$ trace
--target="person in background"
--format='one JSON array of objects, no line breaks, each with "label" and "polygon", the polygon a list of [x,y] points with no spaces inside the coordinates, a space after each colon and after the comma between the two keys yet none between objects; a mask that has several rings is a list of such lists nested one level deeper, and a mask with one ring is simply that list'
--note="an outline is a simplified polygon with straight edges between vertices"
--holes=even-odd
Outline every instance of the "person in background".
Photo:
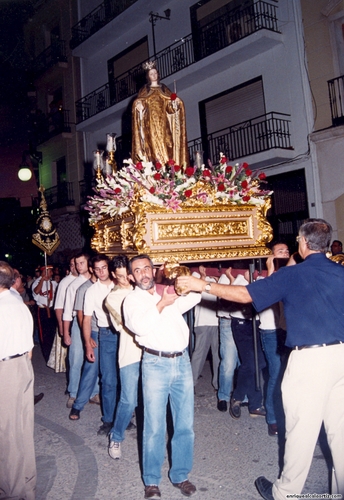
[{"label": "person in background", "polygon": [[332,255],[336,255],[341,254],[343,253],[342,242],[338,240],[334,240],[331,245],[331,251]]},{"label": "person in background", "polygon": [[57,283],[52,281],[52,266],[41,266],[41,274],[40,278],[36,279],[32,285],[33,297],[38,307],[38,323],[41,346],[43,356],[46,362],[48,361],[54,340],[54,338],[56,331],[56,318],[53,307]]},{"label": "person in background", "polygon": [[10,291],[14,278],[13,269],[5,262],[0,262],[0,381],[0,398],[1,402],[0,423],[0,496],[4,498],[35,500],[36,480],[36,465],[34,445],[34,377],[31,359],[33,344],[33,321],[30,311],[20,298]]},{"label": "person in background", "polygon": [[[191,362],[194,384],[195,387],[201,373],[210,348],[212,355],[212,370],[213,370],[212,385],[217,392],[218,387],[219,357],[219,334],[218,319],[216,314],[217,308],[217,298],[202,292],[201,302],[196,305],[194,312],[195,318],[194,322],[195,346],[191,358]],[[216,278],[207,276],[205,266],[200,265],[199,268],[199,273],[195,272],[192,274],[197,277],[201,277],[207,281],[212,282],[217,282]]]}]

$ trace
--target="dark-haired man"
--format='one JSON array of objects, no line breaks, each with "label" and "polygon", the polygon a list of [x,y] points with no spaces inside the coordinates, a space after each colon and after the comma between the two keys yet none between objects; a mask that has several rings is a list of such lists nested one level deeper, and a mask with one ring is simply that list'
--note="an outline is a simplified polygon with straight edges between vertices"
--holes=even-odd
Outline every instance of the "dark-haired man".
[{"label": "dark-haired man", "polygon": [[114,286],[109,269],[110,260],[108,256],[104,254],[98,254],[91,259],[92,268],[97,280],[86,292],[84,302],[84,315],[82,328],[85,345],[86,356],[89,362],[95,362],[96,358],[94,350],[97,346],[92,330],[92,316],[95,315],[97,324],[99,331],[98,337],[99,345],[99,362],[101,378],[101,394],[103,415],[102,420],[103,422],[98,431],[98,435],[108,435],[111,428],[114,416],[117,398],[118,366],[117,360],[118,350],[118,335],[110,326],[110,320],[105,308],[104,303],[107,296]]},{"label": "dark-haired man", "polygon": [[193,378],[188,350],[189,336],[189,329],[182,315],[201,301],[201,296],[195,293],[180,297],[175,293],[168,293],[168,287],[163,288],[162,297],[156,290],[152,260],[146,255],[138,255],[131,259],[128,270],[130,279],[135,282],[135,289],[124,299],[123,308],[125,326],[135,334],[137,342],[143,347],[142,378],[144,409],[143,454],[143,477],[146,499],[159,499],[161,495],[159,488],[161,477],[161,468],[165,457],[166,405],[170,402],[174,430],[171,443],[172,454],[169,475],[171,482],[186,496],[191,496],[196,493],[196,488],[187,478],[192,468],[194,439],[193,424],[194,398],[193,393]]},{"label": "dark-haired man", "polygon": [[32,316],[27,306],[10,291],[14,278],[13,269],[5,262],[0,262],[0,381],[0,398],[1,402],[0,423],[0,497],[31,500],[35,500],[36,478],[36,466],[34,446],[34,378],[31,360],[31,353],[33,346],[33,321]]},{"label": "dark-haired man", "polygon": [[332,493],[344,495],[344,421],[343,417],[344,399],[344,316],[343,312],[344,296],[344,268],[328,259],[325,254],[331,241],[332,229],[329,223],[321,219],[309,219],[300,228],[298,237],[299,253],[304,260],[300,265],[283,268],[269,277],[246,286],[234,287],[216,284],[209,285],[204,281],[191,277],[178,277],[178,284],[190,290],[202,291],[206,289],[209,293],[225,299],[243,303],[252,302],[258,312],[279,301],[283,302],[287,326],[286,345],[292,350],[282,382],[282,394],[286,425],[286,441],[283,470],[280,477],[273,484],[263,476],[256,479],[256,487],[263,498],[267,500],[281,500],[301,494],[307,477],[322,423],[325,427],[334,465],[332,479]]},{"label": "dark-haired man", "polygon": [[121,459],[121,444],[125,436],[125,431],[130,423],[134,411],[137,405],[138,393],[138,384],[140,372],[140,364],[142,353],[141,349],[136,342],[132,333],[124,327],[122,319],[122,305],[123,301],[133,288],[129,281],[127,270],[128,261],[125,255],[120,255],[113,258],[111,262],[111,272],[116,284],[115,286],[106,298],[105,305],[109,312],[112,323],[115,329],[119,332],[120,338],[118,358],[119,370],[121,385],[120,398],[116,410],[115,421],[110,433],[110,439],[108,451],[112,459]]}]

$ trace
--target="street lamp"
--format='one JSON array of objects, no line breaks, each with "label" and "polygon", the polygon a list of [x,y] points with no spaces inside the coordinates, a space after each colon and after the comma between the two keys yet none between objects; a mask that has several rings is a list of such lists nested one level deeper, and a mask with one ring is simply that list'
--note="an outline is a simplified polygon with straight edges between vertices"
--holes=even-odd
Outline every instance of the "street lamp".
[{"label": "street lamp", "polygon": [[165,16],[162,16],[157,13],[150,12],[149,17],[149,22],[151,22],[152,26],[152,34],[153,42],[154,58],[156,55],[156,51],[155,36],[155,32],[154,28],[157,20],[170,20],[171,10],[172,9],[166,9],[164,12]]}]

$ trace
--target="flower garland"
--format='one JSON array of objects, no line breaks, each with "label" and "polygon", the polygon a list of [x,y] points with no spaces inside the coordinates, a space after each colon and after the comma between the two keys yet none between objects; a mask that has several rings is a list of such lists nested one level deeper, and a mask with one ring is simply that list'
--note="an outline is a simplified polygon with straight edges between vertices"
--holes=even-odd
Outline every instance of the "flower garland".
[{"label": "flower garland", "polygon": [[272,192],[260,189],[260,183],[265,181],[266,175],[259,170],[251,171],[247,163],[229,165],[226,157],[220,152],[220,164],[214,165],[208,160],[208,165],[181,167],[171,160],[165,166],[158,162],[153,162],[140,161],[135,164],[130,160],[125,160],[123,168],[115,173],[97,181],[96,195],[89,198],[86,208],[90,215],[90,222],[94,223],[100,220],[105,216],[113,216],[122,214],[130,209],[130,203],[134,195],[135,187],[143,188],[142,201],[156,204],[169,209],[175,212],[181,209],[183,202],[194,199],[209,205],[213,203],[208,191],[203,188],[199,181],[203,181],[214,189],[217,201],[238,204],[264,204],[263,198]]}]

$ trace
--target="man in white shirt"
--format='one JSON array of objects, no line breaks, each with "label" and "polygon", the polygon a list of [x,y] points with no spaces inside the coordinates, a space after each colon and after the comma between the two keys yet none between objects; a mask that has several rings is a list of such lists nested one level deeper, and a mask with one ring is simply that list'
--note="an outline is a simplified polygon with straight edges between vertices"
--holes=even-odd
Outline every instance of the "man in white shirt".
[{"label": "man in white shirt", "polygon": [[85,343],[86,357],[91,362],[96,362],[96,357],[94,351],[95,347],[95,343],[92,337],[92,316],[95,314],[99,331],[99,359],[101,378],[101,394],[103,415],[102,419],[103,423],[98,431],[98,435],[108,435],[113,423],[117,397],[118,365],[117,355],[118,353],[118,335],[110,326],[110,319],[105,311],[104,304],[106,298],[114,286],[114,284],[110,276],[109,266],[110,260],[105,254],[99,254],[91,259],[92,267],[94,273],[97,277],[97,281],[86,291],[84,304],[83,334]]},{"label": "man in white shirt", "polygon": [[57,282],[53,281],[52,282],[53,266],[41,266],[41,276],[35,280],[32,286],[33,297],[38,307],[38,324],[39,334],[43,356],[46,362],[48,361],[56,332],[56,319],[53,307],[54,299],[57,286]]},{"label": "man in white shirt", "polygon": [[62,318],[65,299],[66,290],[69,285],[78,275],[77,270],[76,272],[74,257],[71,257],[69,264],[70,274],[66,275],[61,281],[58,286],[56,294],[54,306],[55,312],[58,328],[59,337],[63,337],[63,323]]},{"label": "man in white shirt", "polygon": [[71,408],[76,398],[79,386],[82,368],[84,361],[84,351],[81,336],[81,332],[78,324],[77,317],[74,305],[77,289],[87,281],[91,276],[88,267],[88,263],[89,255],[82,252],[75,256],[75,266],[79,276],[69,284],[66,291],[62,320],[63,320],[63,336],[64,344],[69,347],[68,353],[69,367],[69,381],[67,390],[70,394],[67,403],[67,408]]},{"label": "man in white shirt", "polygon": [[161,495],[159,488],[161,477],[161,469],[165,454],[166,416],[166,405],[170,402],[174,431],[171,443],[172,454],[169,475],[171,481],[186,497],[196,493],[196,488],[188,479],[188,475],[192,468],[194,439],[193,422],[194,407],[193,380],[188,350],[189,336],[189,329],[183,317],[184,313],[201,301],[201,295],[192,293],[186,296],[180,297],[175,293],[168,293],[168,287],[163,288],[162,296],[156,292],[152,260],[146,255],[139,255],[132,258],[129,264],[129,278],[135,282],[136,288],[124,299],[123,308],[125,326],[135,334],[137,342],[143,347],[142,374],[144,409],[143,454],[143,477],[146,499],[159,499]]},{"label": "man in white shirt", "polygon": [[0,262],[0,381],[0,398],[1,402],[0,421],[0,494],[1,498],[22,498],[26,500],[34,500],[36,485],[36,467],[34,445],[34,378],[31,360],[31,353],[33,346],[33,320],[30,312],[26,305],[9,290],[13,282],[14,276],[12,268],[5,262]]}]

